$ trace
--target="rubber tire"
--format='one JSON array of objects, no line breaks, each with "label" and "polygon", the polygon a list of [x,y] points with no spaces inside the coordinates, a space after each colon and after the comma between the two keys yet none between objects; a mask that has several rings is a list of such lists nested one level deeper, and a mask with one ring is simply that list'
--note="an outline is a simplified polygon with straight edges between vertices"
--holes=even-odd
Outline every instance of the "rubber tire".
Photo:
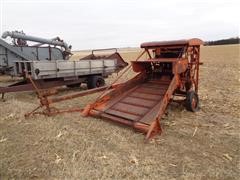
[{"label": "rubber tire", "polygon": [[80,87],[81,83],[76,83],[78,84],[73,84],[65,85],[69,88],[73,88]]},{"label": "rubber tire", "polygon": [[[186,109],[189,111],[195,112],[199,110],[199,100],[198,96],[195,91],[189,91],[188,93],[187,91],[186,100]],[[195,99],[195,103],[196,103],[194,107],[193,102]]]},{"label": "rubber tire", "polygon": [[103,77],[101,76],[92,76],[90,77],[89,77],[87,81],[87,85],[88,89],[91,89],[101,87],[105,85],[105,81]]}]

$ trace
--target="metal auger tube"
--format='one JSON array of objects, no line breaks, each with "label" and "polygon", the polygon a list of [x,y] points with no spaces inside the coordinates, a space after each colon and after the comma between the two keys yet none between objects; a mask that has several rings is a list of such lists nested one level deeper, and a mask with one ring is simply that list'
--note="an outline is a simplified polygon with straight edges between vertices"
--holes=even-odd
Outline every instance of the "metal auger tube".
[{"label": "metal auger tube", "polygon": [[67,43],[63,41],[60,41],[60,38],[48,39],[46,39],[38,37],[26,35],[20,32],[12,31],[13,32],[7,31],[6,31],[2,34],[2,38],[7,38],[8,36],[12,38],[17,38],[29,41],[37,42],[47,44],[58,46],[64,47],[66,51],[71,52],[71,51]]}]

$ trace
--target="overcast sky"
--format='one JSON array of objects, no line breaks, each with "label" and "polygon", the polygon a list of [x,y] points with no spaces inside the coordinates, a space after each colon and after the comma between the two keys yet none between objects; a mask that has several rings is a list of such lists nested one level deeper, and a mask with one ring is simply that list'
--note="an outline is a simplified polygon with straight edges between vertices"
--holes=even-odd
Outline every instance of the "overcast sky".
[{"label": "overcast sky", "polygon": [[206,40],[212,40],[239,36],[240,15],[239,13],[240,1],[236,0],[163,0],[165,1],[157,0],[67,0],[58,1],[56,0],[0,0],[0,25],[1,35],[3,31],[23,30],[26,34],[49,38],[59,36],[67,42],[72,45],[74,50],[99,48],[139,46],[140,42],[158,40],[171,40],[196,37]]}]

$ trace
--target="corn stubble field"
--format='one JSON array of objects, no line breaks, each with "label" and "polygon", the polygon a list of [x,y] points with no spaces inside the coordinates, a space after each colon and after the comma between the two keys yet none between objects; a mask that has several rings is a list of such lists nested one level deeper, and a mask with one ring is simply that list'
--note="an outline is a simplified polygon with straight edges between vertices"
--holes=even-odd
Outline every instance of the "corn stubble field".
[{"label": "corn stubble field", "polygon": [[[163,133],[148,143],[144,142],[144,135],[123,126],[90,117],[81,117],[79,113],[64,114],[51,117],[37,116],[25,119],[24,114],[37,106],[38,100],[33,92],[12,93],[6,95],[6,102],[0,102],[0,179],[11,178],[21,179],[30,178],[83,179],[172,179],[239,179],[240,165],[240,125],[239,121],[240,97],[239,85],[240,81],[239,73],[240,69],[239,45],[201,47],[201,60],[204,64],[200,71],[200,88],[199,93],[201,104],[201,110],[196,113],[187,112],[184,107],[174,104],[170,104],[167,115],[162,120]],[[65,102],[59,106],[66,107],[83,107],[88,103],[94,101],[98,94]],[[128,50],[119,50],[124,58],[129,61],[135,59],[139,53],[138,49]],[[1,85],[5,85],[11,82],[11,78],[1,76]],[[72,56],[76,59],[81,55],[81,51]],[[107,80],[111,82],[117,75],[114,75]],[[70,92],[76,92],[81,89],[70,89]],[[63,91],[60,93],[65,94],[69,92]]]}]

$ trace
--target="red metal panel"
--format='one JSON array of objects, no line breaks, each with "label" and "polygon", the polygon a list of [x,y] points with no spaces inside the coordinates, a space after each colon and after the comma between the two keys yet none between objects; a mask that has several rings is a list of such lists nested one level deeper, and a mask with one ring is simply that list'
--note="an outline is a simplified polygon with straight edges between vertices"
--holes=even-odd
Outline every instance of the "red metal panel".
[{"label": "red metal panel", "polygon": [[154,89],[145,87],[141,87],[137,89],[136,92],[145,93],[146,94],[159,95],[163,95],[164,94],[166,89],[161,90],[163,89]]},{"label": "red metal panel", "polygon": [[135,97],[147,100],[152,100],[157,101],[162,98],[161,97],[161,96],[158,95],[148,94],[143,93],[139,92],[134,92],[130,94],[129,97]]},{"label": "red metal panel", "polygon": [[145,114],[149,109],[148,108],[140,107],[132,105],[130,105],[123,103],[120,102],[116,104],[112,107],[110,108],[112,109],[123,112],[136,115],[140,115],[140,116]]},{"label": "red metal panel", "polygon": [[184,40],[180,40],[166,41],[162,41],[146,42],[141,44],[141,48],[151,48],[165,46],[176,46],[180,45],[178,46],[191,45],[191,46],[198,45],[202,45],[203,43],[203,41],[197,38],[193,38],[193,39]]},{"label": "red metal panel", "polygon": [[157,103],[155,101],[142,99],[134,97],[128,97],[124,98],[121,102],[122,102],[138,106],[146,107],[148,108],[153,106]]},{"label": "red metal panel", "polygon": [[149,83],[161,85],[167,85],[168,86],[170,82],[170,80],[160,80],[162,81],[156,80],[151,80],[147,82]]},{"label": "red metal panel", "polygon": [[124,112],[111,109],[109,109],[105,112],[108,114],[109,114],[119,117],[125,118],[127,120],[136,121],[140,119],[140,116],[135,115],[127,113]]},{"label": "red metal panel", "polygon": [[168,86],[166,85],[168,84],[162,84],[164,85],[160,84],[156,84],[146,83],[140,86],[144,88],[149,88],[159,90],[166,90]]}]

